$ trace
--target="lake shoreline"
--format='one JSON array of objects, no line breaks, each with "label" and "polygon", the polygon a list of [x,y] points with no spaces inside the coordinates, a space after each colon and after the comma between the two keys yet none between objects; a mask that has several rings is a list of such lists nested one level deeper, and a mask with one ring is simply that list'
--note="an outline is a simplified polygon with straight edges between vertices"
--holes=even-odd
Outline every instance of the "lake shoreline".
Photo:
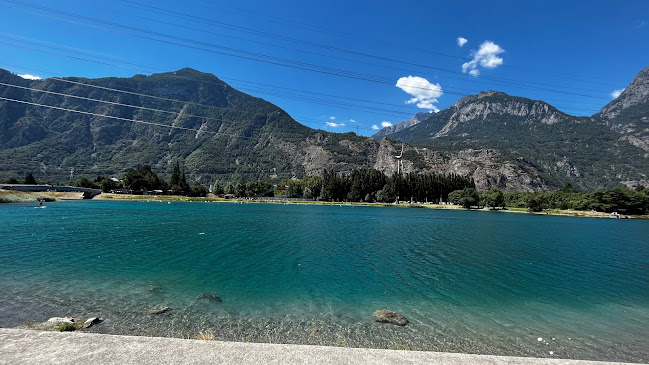
[{"label": "lake shoreline", "polygon": [[[409,208],[423,208],[441,210],[468,210],[459,205],[449,204],[417,203],[403,203],[399,204],[389,203],[345,202],[335,202],[300,200],[283,200],[265,199],[261,200],[249,199],[227,199],[210,196],[204,198],[200,197],[191,197],[172,195],[161,195],[153,196],[103,193],[93,199],[98,200],[146,201],[173,202],[209,202],[244,203],[253,203],[313,205],[348,206],[386,207]],[[515,208],[497,209],[493,210],[485,207],[478,209],[470,209],[470,211],[517,213],[521,213],[537,215],[563,216],[568,217],[603,218],[610,218],[610,213],[591,211],[565,210],[559,210],[553,209],[540,212],[530,212],[524,208]],[[624,215],[630,219],[649,219],[649,215]]]},{"label": "lake shoreline", "polygon": [[[139,195],[102,193],[94,198],[94,200],[135,201],[180,202],[204,202],[249,203],[316,205],[347,206],[387,207],[410,208],[423,208],[441,210],[467,210],[461,206],[452,204],[414,203],[403,203],[399,204],[389,203],[343,202],[335,202],[300,200],[248,199],[226,199],[213,196],[204,197],[192,197],[173,195]],[[45,199],[49,202],[64,200],[83,200],[79,193],[68,193],[46,192],[32,193],[7,190],[0,190],[0,204],[21,203],[38,203],[38,199]],[[470,209],[470,211],[518,213],[540,215],[593,218],[611,218],[609,213],[592,211],[548,209],[541,212],[530,212],[524,208],[489,209],[483,208]],[[622,219],[649,219],[649,215],[622,215]]]}]

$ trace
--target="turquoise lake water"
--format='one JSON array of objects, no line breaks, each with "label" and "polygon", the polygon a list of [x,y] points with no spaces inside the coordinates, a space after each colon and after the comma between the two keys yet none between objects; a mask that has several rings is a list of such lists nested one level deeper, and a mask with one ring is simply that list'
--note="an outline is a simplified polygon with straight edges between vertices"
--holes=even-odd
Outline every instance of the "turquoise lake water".
[{"label": "turquoise lake water", "polygon": [[[106,321],[88,330],[95,332],[194,338],[200,331],[209,331],[222,340],[316,344],[340,346],[455,351],[475,353],[645,362],[649,361],[649,221],[561,217],[509,213],[372,207],[265,204],[74,201],[50,203],[43,210],[27,204],[0,204],[0,326],[13,327],[62,315],[99,316]],[[384,308],[404,314],[411,322],[404,327],[372,322],[373,311]],[[220,294],[222,303],[196,298],[205,292]],[[172,311],[152,316],[150,309],[167,305]]]}]

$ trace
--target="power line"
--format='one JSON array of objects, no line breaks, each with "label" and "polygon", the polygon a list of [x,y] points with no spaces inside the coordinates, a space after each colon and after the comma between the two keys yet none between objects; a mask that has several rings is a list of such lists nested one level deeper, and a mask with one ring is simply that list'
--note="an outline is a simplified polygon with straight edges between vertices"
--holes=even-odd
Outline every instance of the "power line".
[{"label": "power line", "polygon": [[[470,61],[471,57],[465,57],[427,49],[420,48],[415,46],[398,43],[389,42],[382,39],[373,38],[368,34],[359,34],[347,32],[341,32],[334,28],[330,28],[297,21],[294,19],[270,15],[265,13],[260,13],[250,9],[245,9],[230,7],[233,9],[247,14],[256,13],[259,17],[266,18],[272,18],[279,19],[279,21],[270,21],[276,23],[285,24],[288,22],[299,25],[303,28],[319,33],[328,35],[332,33],[341,35],[347,38],[352,37],[366,42],[369,40],[381,44],[396,48],[409,49],[426,54],[430,54],[466,61]],[[590,84],[606,86],[613,86],[610,84],[606,84],[599,82],[594,82],[590,76],[586,79],[575,78],[573,74],[568,74],[553,72],[549,72],[550,75],[554,76]],[[522,67],[509,64],[505,64],[501,67],[516,69],[520,71],[539,73],[538,69]],[[203,5],[214,5],[210,2],[202,1]],[[223,11],[223,7],[219,7],[219,10]]]},{"label": "power line", "polygon": [[[314,100],[300,96],[299,100],[294,97],[284,95],[284,94],[268,92],[264,93],[274,96],[278,96],[301,101],[314,102],[314,103],[340,107],[344,107],[351,110],[369,111],[375,111],[380,110],[387,111],[384,109],[371,108],[364,106],[359,107],[349,106],[345,107],[345,105],[339,104],[333,104],[333,102],[322,102],[322,100]],[[0,41],[0,44],[5,44],[42,52],[48,53],[80,60],[119,67],[121,66],[110,63],[98,61],[80,57],[72,56],[55,52],[46,51],[24,46],[12,44]],[[573,107],[566,107],[573,110],[584,110],[591,111],[592,109]],[[149,72],[148,70],[132,68],[133,67],[124,67],[127,68],[142,72]],[[413,113],[399,112],[395,112],[400,114],[400,117],[404,117],[405,114],[409,116]],[[298,91],[308,93],[314,93],[305,90],[291,89]],[[66,82],[71,82],[73,81],[57,78],[52,78]],[[102,88],[101,86],[96,86],[83,83],[79,83],[88,86]],[[190,79],[179,76],[172,76],[182,79],[190,80]],[[320,94],[333,97],[345,98],[337,96],[325,94]],[[183,102],[181,101],[162,98],[161,99],[179,102]],[[381,103],[377,103],[380,104],[394,105],[395,104]],[[393,113],[396,111],[386,110],[389,112]],[[455,93],[455,94],[464,96],[464,94]],[[153,97],[149,95],[140,95],[143,96]],[[368,102],[365,99],[360,101]],[[243,81],[250,83],[255,83],[248,81]],[[452,93],[447,90],[446,93]],[[54,46],[49,48],[55,48]],[[116,89],[111,91],[117,91]],[[318,92],[313,94],[319,94]],[[395,114],[390,116],[396,116]],[[215,107],[209,106],[215,108]]]},{"label": "power line", "polygon": [[250,139],[251,137],[240,135],[231,134],[219,132],[202,131],[198,129],[163,124],[161,123],[151,122],[138,120],[113,116],[105,115],[89,112],[59,107],[47,105],[20,100],[2,97],[0,95],[0,100],[2,100],[24,104],[35,106],[42,107],[64,111],[69,112],[82,114],[105,118],[113,119],[135,123],[147,124],[148,125],[177,129],[202,133],[202,132],[209,133],[227,135],[233,137]]},{"label": "power line", "polygon": [[[0,82],[1,85],[61,96],[102,103],[113,105],[128,107],[158,112],[180,115],[180,113],[165,110],[108,101],[68,94],[55,92]],[[203,131],[191,128],[179,127],[163,124],[110,116],[51,106],[12,99],[2,98],[2,99],[16,102],[68,111],[128,121],[182,129],[194,131],[198,133],[205,132],[228,135],[236,137],[247,138],[252,138],[246,136],[216,132]],[[95,87],[119,93],[135,94],[139,96],[165,100],[173,102],[183,103],[184,105],[191,104],[203,107],[222,109],[228,109],[224,107],[214,107],[207,105],[148,95],[140,93],[135,93],[118,89],[110,88],[57,78],[53,78],[53,80],[67,82],[78,85]],[[225,120],[189,114],[184,115],[190,117],[200,118],[208,120],[216,120],[222,122],[233,122]],[[435,119],[446,120],[432,114],[427,120]],[[316,123],[330,125],[328,122],[316,121],[311,120],[310,123]],[[538,102],[531,101],[523,104],[533,105]],[[254,114],[248,111],[239,111],[247,113]],[[365,130],[375,130],[367,128],[362,128]],[[356,129],[361,129],[358,125],[357,124]],[[236,111],[236,109],[230,109]]]},{"label": "power line", "polygon": [[[120,28],[131,30],[160,37],[172,39],[190,44],[185,44],[116,30],[108,28],[95,27],[99,29],[177,46],[260,62],[296,69],[371,82],[387,84],[393,84],[393,80],[387,80],[379,76],[347,71],[305,62],[296,61],[243,50],[190,39],[144,29],[67,12],[14,0],[1,0],[3,1],[54,13]],[[460,72],[407,62],[379,56],[374,56],[351,50],[340,49],[336,47],[326,46],[327,48],[384,60],[452,73],[461,74]],[[590,95],[544,88],[535,88],[542,91],[560,93],[596,99],[606,99]],[[524,85],[517,81],[492,79],[495,81],[507,83],[521,87],[534,89],[534,87]],[[447,90],[446,93],[464,96],[464,94]],[[206,49],[202,47],[210,47],[223,50]],[[308,44],[314,42],[302,41]],[[189,45],[195,44],[200,46]]]},{"label": "power line", "polygon": [[[34,88],[0,82],[0,85],[27,90],[60,96],[101,103],[118,106],[127,107],[150,111],[170,114],[192,118],[198,118],[206,120],[211,120],[223,123],[224,122],[233,122],[226,120],[216,118],[170,111],[129,104],[114,102],[91,98],[75,95],[56,92]],[[188,102],[184,102],[172,99],[162,98],[162,99],[184,104],[185,105],[192,104],[212,109],[225,109],[229,111],[259,115],[259,113],[238,110],[234,108],[220,107],[216,107],[203,104],[199,104]],[[159,98],[157,97],[144,94],[135,94],[137,95],[155,98]],[[327,124],[326,122],[318,121],[311,121],[311,123]],[[87,84],[74,82],[72,83],[88,86],[94,86]],[[61,81],[70,81],[68,80],[60,79],[52,78]],[[116,89],[104,88],[113,91],[119,91]],[[125,93],[134,94],[126,91],[124,91]],[[371,130],[368,128],[362,128],[364,129]]]},{"label": "power line", "polygon": [[[339,52],[400,64],[465,76],[461,80],[473,82],[482,82],[472,77],[468,76],[463,72],[411,62],[396,59],[348,49],[323,44],[280,35],[245,27],[222,22],[197,16],[166,9],[160,7],[144,4],[129,0],[120,0],[123,2],[137,5],[143,8],[153,9],[153,12],[173,14],[197,22],[236,30],[261,36],[284,40],[296,43]],[[482,78],[493,81],[525,87],[520,81],[503,78],[487,77],[483,76]],[[465,58],[453,56],[439,52],[435,52],[436,54],[454,58],[459,58],[463,60],[469,60]],[[264,44],[276,47],[282,47],[280,46],[252,40],[247,40],[251,42]],[[538,85],[554,87],[556,85],[551,85],[540,83],[530,83]],[[157,19],[149,19],[160,23],[171,24]],[[571,88],[574,90],[591,91],[590,89]],[[177,26],[197,30],[198,29],[180,25],[172,24]],[[311,53],[303,50],[291,49],[295,51]],[[331,56],[326,56],[340,59],[347,60],[339,57]],[[241,39],[230,35],[226,36]],[[399,70],[409,71],[403,69],[397,68]]]}]

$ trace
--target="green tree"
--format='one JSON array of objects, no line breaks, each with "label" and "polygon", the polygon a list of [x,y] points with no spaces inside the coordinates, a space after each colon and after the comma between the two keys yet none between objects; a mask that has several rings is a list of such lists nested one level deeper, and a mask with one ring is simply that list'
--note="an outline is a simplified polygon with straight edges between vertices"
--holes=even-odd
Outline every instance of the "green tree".
[{"label": "green tree", "polygon": [[121,183],[117,181],[114,181],[110,178],[105,178],[99,182],[99,185],[102,190],[102,191],[107,193],[111,191],[112,190],[118,189],[122,187]]},{"label": "green tree", "polygon": [[208,189],[203,185],[197,182],[195,182],[191,188],[188,195],[194,197],[203,197],[207,196],[208,192]]},{"label": "green tree", "polygon": [[238,197],[246,197],[247,185],[247,183],[245,179],[243,178],[242,177],[236,187],[235,191],[235,195]]},{"label": "green tree", "polygon": [[478,191],[474,188],[464,188],[459,200],[459,204],[463,206],[466,209],[471,209],[471,207],[480,205],[479,196]]},{"label": "green tree", "polygon": [[148,164],[143,166],[139,166],[133,169],[126,174],[123,179],[125,187],[134,191],[161,190],[167,190],[167,183],[157,175]]},{"label": "green tree", "polygon": [[576,191],[572,185],[573,184],[567,183],[562,190],[562,192],[567,193],[575,193]]},{"label": "green tree", "polygon": [[81,187],[95,189],[99,189],[99,185],[93,181],[85,177],[81,177],[77,183],[76,182],[76,186]]},{"label": "green tree", "polygon": [[547,208],[548,204],[547,200],[542,193],[534,192],[530,192],[525,197],[525,205],[530,212],[540,212]]},{"label": "green tree", "polygon": [[236,194],[236,190],[235,186],[231,183],[228,183],[227,188],[226,186],[225,193],[228,194],[234,195]]},{"label": "green tree", "polygon": [[265,181],[257,180],[248,184],[246,191],[246,195],[251,197],[256,196],[254,197],[261,196],[272,196],[273,192],[273,185]]},{"label": "green tree", "polygon": [[225,193],[225,191],[224,186],[217,182],[213,187],[213,194],[217,195],[221,195]]},{"label": "green tree", "polygon": [[180,190],[181,194],[186,195],[187,195],[191,192],[191,188],[188,182],[187,181],[185,173],[183,172],[180,179]]},{"label": "green tree", "polygon": [[37,182],[32,173],[28,173],[25,178],[24,183],[27,184],[32,185],[36,185],[37,183]]},{"label": "green tree", "polygon": [[177,161],[172,173],[170,183],[172,192],[182,192],[183,190],[182,186],[181,185],[181,171],[180,166],[178,161]]},{"label": "green tree", "polygon": [[505,204],[505,199],[504,194],[501,190],[497,188],[493,188],[493,189],[485,193],[484,196],[483,204],[491,209],[503,208],[504,210]]}]

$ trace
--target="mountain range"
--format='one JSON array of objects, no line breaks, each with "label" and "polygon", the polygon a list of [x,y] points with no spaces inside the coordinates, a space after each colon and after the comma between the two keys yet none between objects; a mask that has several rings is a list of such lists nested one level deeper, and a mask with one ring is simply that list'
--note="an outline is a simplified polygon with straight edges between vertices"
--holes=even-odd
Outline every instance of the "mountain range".
[{"label": "mountain range", "polygon": [[499,187],[508,190],[540,190],[557,189],[569,183],[578,188],[590,190],[622,184],[630,186],[649,184],[649,68],[644,69],[619,96],[591,117],[575,117],[562,112],[544,102],[490,91],[464,97],[452,106],[437,113],[419,113],[410,120],[380,131],[372,138],[359,136],[353,133],[335,133],[305,127],[276,105],[236,90],[213,75],[186,68],[174,72],[119,78],[88,79],[75,77],[27,80],[0,68],[0,178],[21,177],[31,172],[41,181],[68,181],[72,172],[76,176],[117,176],[138,165],[148,164],[164,175],[169,175],[178,160],[190,177],[204,184],[241,179],[277,181],[286,178],[316,175],[327,169],[343,173],[360,168],[374,168],[389,174],[396,173],[395,156],[403,149],[404,172],[457,173],[474,177],[478,188]]}]

